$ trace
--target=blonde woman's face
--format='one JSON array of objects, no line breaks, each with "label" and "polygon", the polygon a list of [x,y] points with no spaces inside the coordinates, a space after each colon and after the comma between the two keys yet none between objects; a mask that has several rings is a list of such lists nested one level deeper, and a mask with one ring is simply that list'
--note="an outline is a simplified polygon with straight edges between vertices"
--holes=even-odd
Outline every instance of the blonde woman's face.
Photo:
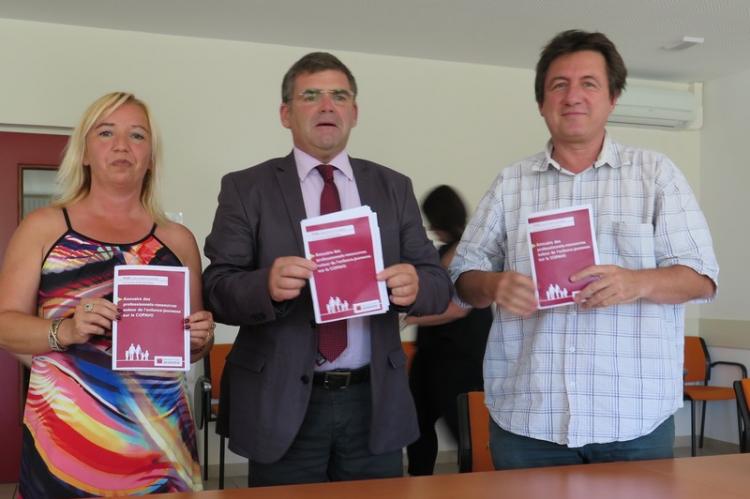
[{"label": "blonde woman's face", "polygon": [[131,187],[140,190],[145,174],[151,167],[152,143],[151,132],[145,112],[138,104],[129,103],[122,106],[107,116],[99,119],[89,131],[86,137],[86,149],[83,164],[91,166],[92,188],[101,183],[106,186]]}]

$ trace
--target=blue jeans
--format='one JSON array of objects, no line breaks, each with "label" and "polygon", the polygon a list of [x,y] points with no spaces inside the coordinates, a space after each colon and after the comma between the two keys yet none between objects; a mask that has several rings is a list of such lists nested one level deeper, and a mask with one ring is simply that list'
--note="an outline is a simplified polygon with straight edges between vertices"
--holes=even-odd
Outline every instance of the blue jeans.
[{"label": "blue jeans", "polygon": [[671,416],[649,434],[632,440],[597,444],[589,444],[582,447],[574,448],[542,440],[535,439],[511,433],[501,428],[491,418],[490,423],[490,448],[494,465],[496,470],[602,462],[673,458],[674,432],[674,420]]}]

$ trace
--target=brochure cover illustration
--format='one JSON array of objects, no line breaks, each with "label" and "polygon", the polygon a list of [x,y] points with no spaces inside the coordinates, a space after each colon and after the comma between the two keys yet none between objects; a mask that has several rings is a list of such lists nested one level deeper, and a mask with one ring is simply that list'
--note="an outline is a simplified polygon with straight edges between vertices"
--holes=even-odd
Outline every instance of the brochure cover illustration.
[{"label": "brochure cover illustration", "polygon": [[188,371],[190,364],[190,352],[189,348],[190,332],[184,329],[184,318],[188,316],[190,308],[189,287],[189,270],[185,267],[130,265],[115,266],[113,301],[122,309],[121,319],[113,323],[112,369],[117,370],[153,370]]},{"label": "brochure cover illustration", "polygon": [[324,323],[354,317],[383,313],[388,310],[389,304],[385,283],[376,279],[376,274],[383,269],[382,249],[377,216],[366,206],[302,220],[301,224],[306,257],[314,260],[318,267],[310,280],[316,323]]},{"label": "brochure cover illustration", "polygon": [[574,296],[593,279],[588,279],[572,283],[569,278],[573,274],[589,266],[599,263],[590,205],[588,205],[532,213],[528,218],[528,236],[532,273],[540,310],[574,303]]}]

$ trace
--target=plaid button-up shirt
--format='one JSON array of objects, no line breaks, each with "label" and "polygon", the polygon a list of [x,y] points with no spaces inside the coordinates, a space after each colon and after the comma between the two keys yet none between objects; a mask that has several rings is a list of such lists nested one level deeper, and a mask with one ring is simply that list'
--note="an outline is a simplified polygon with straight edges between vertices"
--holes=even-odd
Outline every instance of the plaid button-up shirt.
[{"label": "plaid button-up shirt", "polygon": [[[663,305],[641,300],[631,303],[584,311],[574,305],[539,311],[525,319],[498,307],[489,337],[484,364],[486,402],[493,418],[505,431],[574,447],[595,443],[625,441],[646,435],[682,406],[684,305]],[[526,220],[529,214],[537,211],[591,204],[600,262],[630,269],[644,269],[684,265],[717,282],[718,268],[705,218],[684,176],[665,155],[618,144],[607,136],[600,154],[593,167],[575,175],[563,169],[551,157],[551,143],[545,151],[503,169],[483,199],[467,227],[450,269],[453,280],[469,270],[514,271],[531,276]]]}]

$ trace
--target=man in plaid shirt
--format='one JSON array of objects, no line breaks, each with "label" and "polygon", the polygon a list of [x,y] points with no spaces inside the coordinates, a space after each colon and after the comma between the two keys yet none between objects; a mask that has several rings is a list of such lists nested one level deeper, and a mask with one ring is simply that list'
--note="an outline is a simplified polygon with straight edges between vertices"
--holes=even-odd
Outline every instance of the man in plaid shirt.
[{"label": "man in plaid shirt", "polygon": [[[605,125],[625,85],[627,69],[613,44],[604,34],[570,30],[556,35],[543,50],[536,71],[536,99],[551,136],[545,151],[503,169],[481,202],[465,232],[450,269],[461,301],[476,307],[498,305],[485,354],[484,370],[486,402],[492,416],[490,448],[497,469],[671,457],[674,438],[673,413],[682,406],[684,302],[711,299],[717,290],[718,268],[707,223],[689,186],[679,169],[665,155],[619,144],[606,133]],[[527,217],[533,212],[590,204],[601,262],[571,274],[571,281],[594,278],[575,298],[575,305],[538,310],[527,241]]]}]

